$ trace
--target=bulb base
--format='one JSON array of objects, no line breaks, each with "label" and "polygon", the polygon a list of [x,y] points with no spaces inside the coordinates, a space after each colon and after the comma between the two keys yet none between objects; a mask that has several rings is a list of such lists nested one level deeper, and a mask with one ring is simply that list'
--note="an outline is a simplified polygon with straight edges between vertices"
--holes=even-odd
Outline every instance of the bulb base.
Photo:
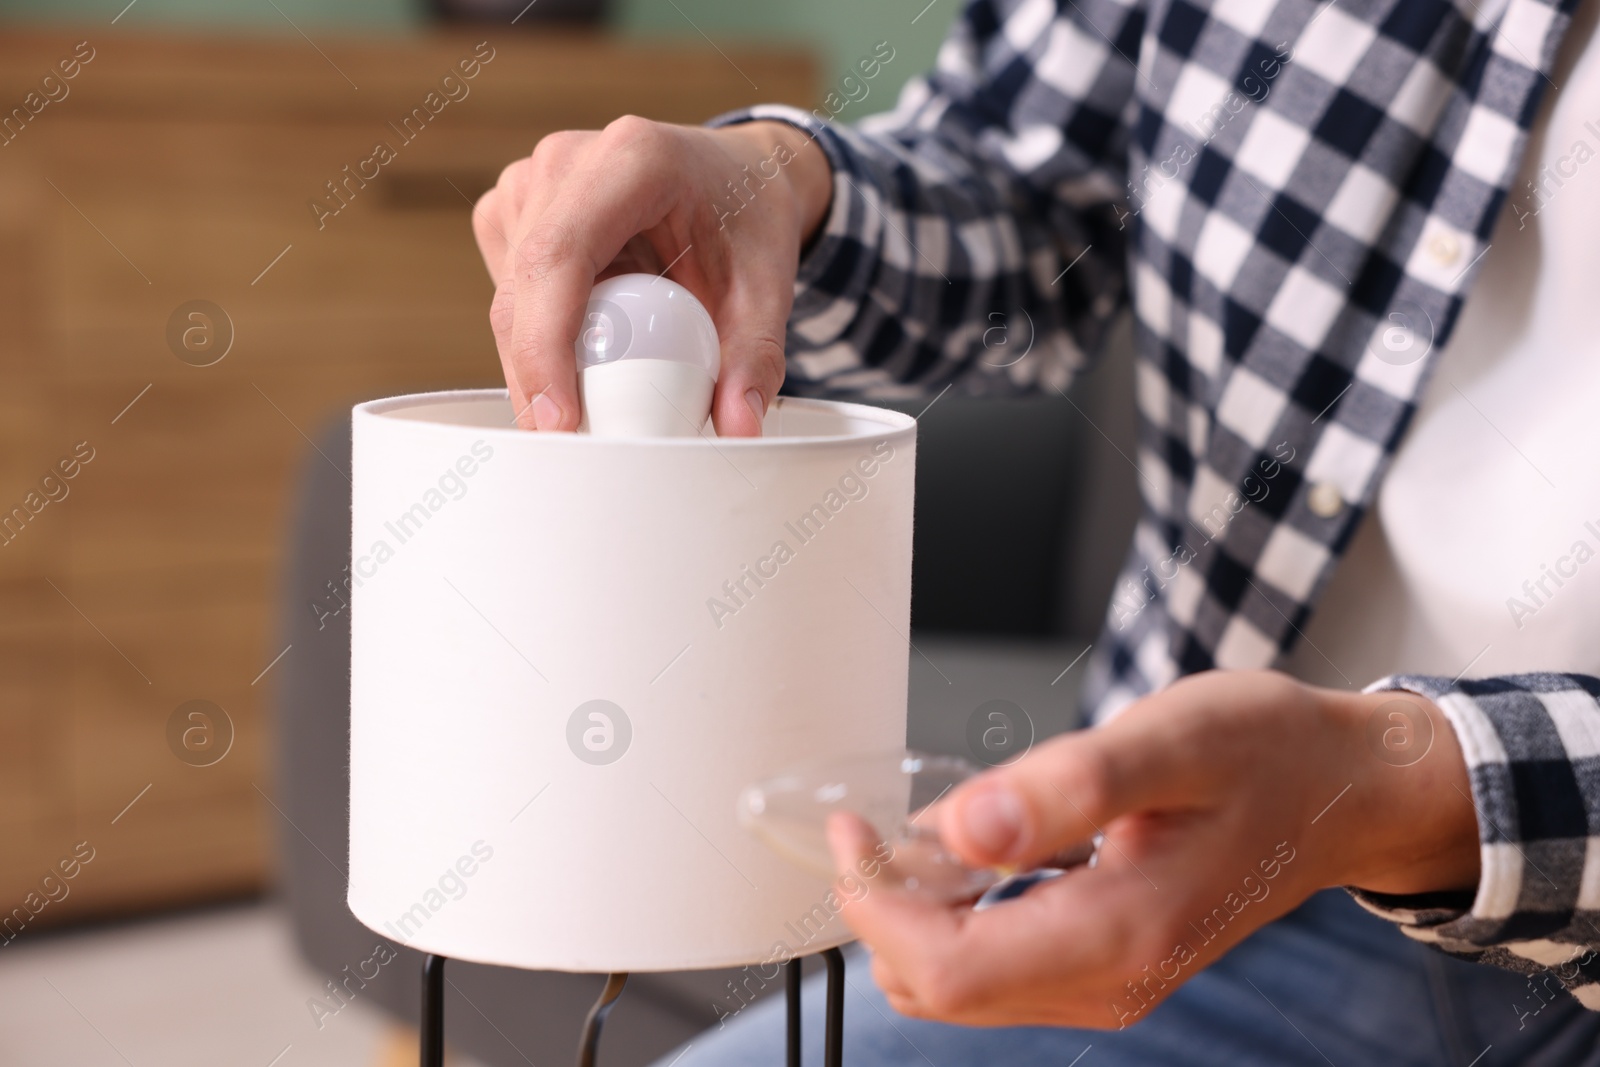
[{"label": "bulb base", "polygon": [[702,435],[709,417],[715,383],[713,378],[698,366],[666,360],[650,359],[629,359],[607,364],[584,367],[579,370],[578,385],[582,416],[577,432],[606,437],[692,437]]}]

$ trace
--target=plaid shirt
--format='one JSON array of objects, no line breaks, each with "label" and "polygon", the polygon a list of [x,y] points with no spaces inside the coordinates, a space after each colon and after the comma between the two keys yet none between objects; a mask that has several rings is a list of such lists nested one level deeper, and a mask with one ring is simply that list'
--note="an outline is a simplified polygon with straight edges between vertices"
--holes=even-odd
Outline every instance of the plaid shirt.
[{"label": "plaid shirt", "polygon": [[[1372,499],[1465,298],[1517,169],[1574,0],[1215,0],[973,0],[942,47],[935,72],[910,84],[893,112],[844,129],[822,114],[765,106],[716,120],[780,119],[811,132],[835,171],[831,215],[801,264],[790,331],[790,385],[803,393],[886,395],[958,381],[972,392],[1061,389],[1098,349],[1125,302],[1134,310],[1142,513],[1118,588],[1140,593],[1115,597],[1087,679],[1089,704],[1102,716],[1192,671],[1272,666],[1297,638]],[[1591,1009],[1600,999],[1600,680],[1546,674],[1473,681],[1397,676],[1372,686],[1427,694],[1451,717],[1468,759],[1481,829],[1483,875],[1476,896],[1398,899],[1359,894],[1364,904],[1442,949],[1564,983]],[[998,359],[984,340],[998,323],[1014,347],[1032,341],[1029,359]]]}]

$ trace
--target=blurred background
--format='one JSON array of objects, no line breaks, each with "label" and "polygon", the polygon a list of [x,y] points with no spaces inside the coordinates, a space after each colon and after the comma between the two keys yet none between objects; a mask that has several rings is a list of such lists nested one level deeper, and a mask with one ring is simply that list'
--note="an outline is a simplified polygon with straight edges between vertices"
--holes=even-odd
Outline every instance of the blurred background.
[{"label": "blurred background", "polygon": [[[0,808],[0,1064],[415,1064],[415,960],[409,953],[369,984],[346,978],[375,946],[343,908],[347,624],[342,584],[348,559],[348,406],[403,392],[501,384],[486,312],[491,290],[471,238],[469,207],[507,165],[557,128],[597,128],[626,112],[687,124],[759,100],[826,108],[846,120],[889,107],[904,80],[929,67],[958,0],[535,0],[0,0]],[[1127,374],[1120,356],[1062,398],[982,402],[942,397],[921,422],[911,742],[992,762],[1015,753],[976,750],[973,727],[1006,715],[1013,749],[1073,725],[1079,657],[1094,637],[1132,513]],[[565,1063],[595,981],[460,970],[448,1010],[460,1063]],[[717,1019],[729,976],[704,973],[630,987],[601,1052],[606,1063],[643,1064]],[[895,54],[871,82],[852,75],[880,41]]]}]

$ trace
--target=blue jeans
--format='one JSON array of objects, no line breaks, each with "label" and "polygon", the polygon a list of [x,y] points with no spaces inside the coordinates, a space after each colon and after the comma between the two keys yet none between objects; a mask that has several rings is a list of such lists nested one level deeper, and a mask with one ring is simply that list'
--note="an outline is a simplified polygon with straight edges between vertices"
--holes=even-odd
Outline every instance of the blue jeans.
[{"label": "blue jeans", "polygon": [[[1600,1067],[1600,1013],[1589,1013],[1552,981],[1541,999],[1530,980],[1493,968],[1452,959],[1405,938],[1395,927],[1361,910],[1345,893],[1335,890],[1318,894],[1291,914],[1258,931],[1218,962],[1186,983],[1141,1021],[1119,1032],[1048,1028],[977,1029],[916,1020],[895,1014],[872,982],[865,954],[858,948],[847,953],[844,1067],[1229,1067]],[[783,1064],[784,1000],[781,994],[764,999],[660,1061],[657,1067],[753,1067]],[[824,1008],[823,976],[817,975],[804,986],[804,1063],[820,1067]]]}]

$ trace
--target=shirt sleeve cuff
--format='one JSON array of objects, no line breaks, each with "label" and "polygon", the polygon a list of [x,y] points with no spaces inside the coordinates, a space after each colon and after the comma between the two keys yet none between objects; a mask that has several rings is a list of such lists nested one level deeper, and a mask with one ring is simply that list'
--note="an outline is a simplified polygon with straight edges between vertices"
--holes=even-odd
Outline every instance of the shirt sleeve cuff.
[{"label": "shirt sleeve cuff", "polygon": [[[1600,1007],[1594,962],[1600,934],[1586,916],[1595,915],[1596,840],[1588,827],[1597,814],[1594,782],[1583,768],[1600,748],[1600,681],[1573,675],[1530,674],[1468,681],[1413,675],[1386,676],[1364,691],[1400,690],[1426,696],[1442,710],[1456,735],[1467,764],[1479,827],[1481,874],[1476,890],[1403,896],[1351,889],[1354,898],[1371,912],[1400,925],[1407,935],[1456,955],[1531,975],[1553,970],[1590,1007]],[[1558,973],[1581,959],[1583,966],[1569,978]]]},{"label": "shirt sleeve cuff", "polygon": [[[1467,915],[1486,917],[1506,910],[1494,904],[1511,890],[1513,899],[1522,874],[1520,859],[1484,845],[1481,849],[1481,872],[1476,894],[1465,890],[1451,893],[1402,896],[1351,890],[1358,901],[1370,910],[1407,928],[1414,937],[1433,930],[1438,937]],[[1516,813],[1504,811],[1500,796],[1482,796],[1478,775],[1470,772],[1480,766],[1504,762],[1492,723],[1470,699],[1461,699],[1450,682],[1433,677],[1393,675],[1365,687],[1367,693],[1390,690],[1413,692],[1429,699],[1441,708],[1455,733],[1468,766],[1481,843],[1495,840],[1494,828]],[[1435,940],[1434,936],[1422,936],[1423,940]]]},{"label": "shirt sleeve cuff", "polygon": [[833,186],[831,204],[825,222],[802,255],[797,276],[789,329],[811,349],[824,348],[843,338],[872,285],[872,265],[877,261],[882,235],[882,220],[866,189],[875,186],[869,167],[853,138],[862,136],[799,108],[782,105],[764,105],[727,112],[707,122],[708,127],[717,128],[758,120],[783,122],[804,132],[821,148],[830,165]]}]

